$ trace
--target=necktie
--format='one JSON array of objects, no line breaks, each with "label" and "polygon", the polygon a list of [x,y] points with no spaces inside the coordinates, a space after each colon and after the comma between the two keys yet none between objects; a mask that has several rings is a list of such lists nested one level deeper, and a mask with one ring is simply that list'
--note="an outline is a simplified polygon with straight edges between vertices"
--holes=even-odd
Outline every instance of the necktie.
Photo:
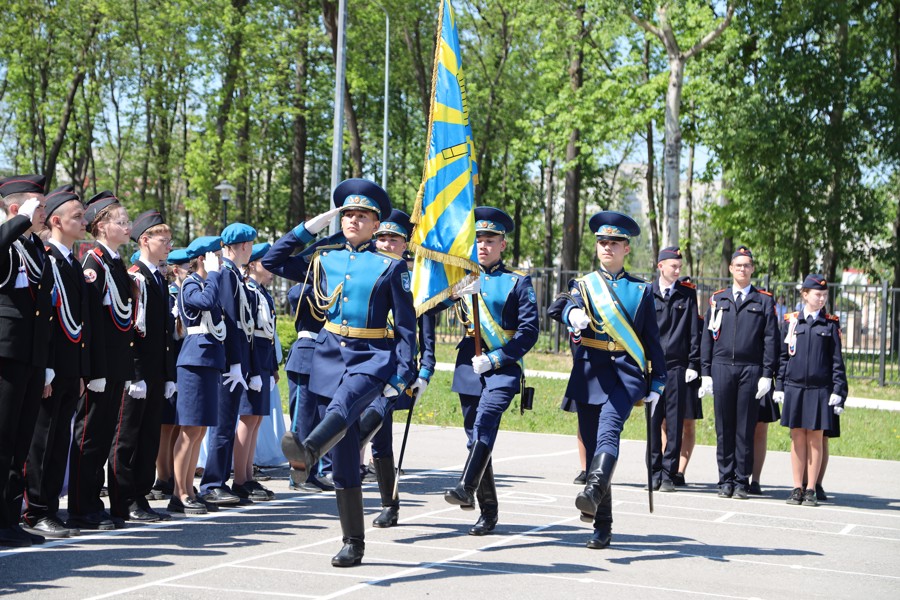
[{"label": "necktie", "polygon": [[166,289],[165,285],[164,280],[160,272],[157,270],[155,273],[155,278],[159,287],[161,291],[165,293]]},{"label": "necktie", "polygon": [[742,291],[738,291],[735,296],[735,304],[740,305],[742,301],[743,295]]},{"label": "necktie", "polygon": [[671,289],[670,288],[666,288],[664,294],[664,300],[668,300],[669,298]]},{"label": "necktie", "polygon": [[67,257],[68,263],[74,268],[75,266],[74,255],[73,253],[69,253]]}]

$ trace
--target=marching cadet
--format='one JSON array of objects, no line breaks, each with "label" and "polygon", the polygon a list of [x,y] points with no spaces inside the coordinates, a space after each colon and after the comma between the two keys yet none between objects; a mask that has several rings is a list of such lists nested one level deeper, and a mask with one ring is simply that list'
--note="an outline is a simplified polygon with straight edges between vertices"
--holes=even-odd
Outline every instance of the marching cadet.
[{"label": "marching cadet", "polygon": [[251,343],[254,330],[254,316],[249,292],[244,282],[242,267],[247,263],[252,251],[252,242],[258,237],[255,229],[242,223],[233,223],[224,228],[221,235],[222,250],[221,271],[218,288],[219,303],[222,308],[226,329],[224,342],[227,371],[223,377],[219,393],[217,424],[209,430],[209,450],[200,488],[202,500],[208,503],[225,506],[238,504],[242,499],[230,490],[226,483],[230,477],[232,464],[243,465],[246,460],[246,448],[235,446],[235,435],[241,398],[248,389],[261,390],[262,382],[252,363]]},{"label": "marching cadet", "polygon": [[[325,319],[324,312],[317,306],[313,284],[306,279],[308,264],[301,258],[292,258],[293,251],[308,245],[295,234],[296,229],[289,232],[277,241],[261,260],[262,266],[274,274],[291,280],[300,282],[289,290],[288,299],[292,309],[297,338],[291,346],[285,366],[289,390],[289,408],[291,416],[291,431],[297,434],[299,439],[306,439],[324,416],[327,402],[318,402],[317,398],[309,392],[309,380],[313,353],[318,335]],[[331,474],[332,467],[330,453],[323,453],[317,466],[302,472],[297,470],[298,464],[291,463],[290,488],[313,493],[335,490]],[[341,233],[328,238],[324,238],[304,250],[299,256],[311,256],[320,246],[345,242]],[[308,231],[313,236],[321,230]],[[305,226],[314,227],[311,220]]]},{"label": "marching cadet", "polygon": [[594,532],[586,547],[593,549],[603,549],[611,543],[612,515],[611,482],[618,459],[621,432],[634,406],[643,399],[649,411],[664,391],[666,378],[665,357],[660,341],[651,284],[624,272],[624,260],[631,250],[630,238],[641,234],[639,225],[629,216],[613,211],[601,211],[590,218],[589,225],[595,235],[600,269],[570,282],[565,304],[554,303],[550,316],[576,331],[578,348],[573,359],[573,367],[565,395],[576,400],[579,429],[590,461],[585,489],[577,495],[575,505],[582,512],[581,520],[593,523]]},{"label": "marching cadet", "polygon": [[50,230],[47,247],[55,285],[53,293],[57,313],[53,315],[52,362],[48,365],[55,372],[49,397],[42,399],[25,469],[27,485],[26,508],[22,522],[35,533],[50,537],[67,537],[78,534],[79,530],[65,527],[58,517],[59,497],[62,490],[71,438],[70,427],[77,403],[84,390],[83,376],[90,374],[90,334],[88,293],[84,274],[72,250],[75,242],[83,237],[85,230],[84,207],[70,186],[62,186],[46,197],[46,223]]},{"label": "marching cadet", "polygon": [[115,529],[115,524],[105,509],[100,493],[103,483],[103,469],[109,457],[125,383],[134,378],[133,339],[134,302],[132,295],[132,281],[117,250],[129,241],[131,223],[126,210],[112,192],[102,191],[87,201],[84,217],[95,243],[82,262],[91,317],[92,337],[89,381],[76,409],[72,447],[69,454],[68,528],[98,530]]},{"label": "marching cadet", "polygon": [[847,395],[848,389],[841,347],[840,318],[823,312],[828,296],[827,283],[822,275],[812,274],[805,277],[800,294],[805,304],[802,311],[786,314],[781,329],[781,359],[775,384],[774,401],[785,405],[780,424],[790,428],[791,440],[791,460],[794,486],[787,504],[814,506],[818,505],[816,485],[805,488],[804,482],[818,482],[823,454],[823,432],[833,428]]},{"label": "marching cadet", "polygon": [[45,218],[44,177],[40,175],[16,175],[0,180],[0,205],[9,217],[0,227],[0,475],[0,546],[25,547],[45,542],[44,536],[24,531],[19,524],[25,484],[23,471],[43,396],[49,395],[52,371],[46,368],[50,343],[52,274],[43,244],[33,233],[43,226]]},{"label": "marching cadet", "polygon": [[[657,266],[660,276],[652,284],[660,341],[666,355],[667,383],[660,404],[652,414],[651,459],[652,476],[654,488],[664,492],[674,492],[679,472],[683,427],[686,410],[693,402],[692,396],[697,394],[689,384],[699,378],[700,360],[699,314],[695,287],[679,279],[682,262],[681,250],[676,247],[666,247],[659,252]],[[663,425],[665,429],[665,446],[663,449]]]},{"label": "marching cadet", "polygon": [[[498,518],[498,504],[491,457],[501,418],[515,395],[522,391],[524,379],[523,357],[536,343],[539,335],[536,296],[529,275],[507,268],[501,257],[507,245],[506,235],[513,231],[514,223],[504,211],[491,207],[476,207],[474,211],[478,260],[481,270],[478,280],[457,292],[458,301],[449,300],[437,306],[434,312],[455,304],[460,321],[466,325],[466,335],[457,346],[458,352],[451,391],[459,394],[469,454],[459,481],[455,487],[445,491],[444,500],[465,510],[474,510],[476,495],[481,515],[468,534],[479,536],[490,533],[496,526]],[[476,355],[472,304],[477,296],[483,353]]]},{"label": "marching cadet", "polygon": [[173,341],[174,321],[171,317],[168,300],[168,287],[157,265],[166,259],[171,248],[171,230],[156,210],[149,210],[137,216],[132,224],[131,239],[138,244],[140,256],[128,271],[137,289],[134,329],[134,377],[119,406],[119,423],[110,457],[110,481],[109,486],[110,511],[113,516],[139,523],[154,522],[170,518],[168,514],[158,512],[151,508],[146,498],[155,482],[155,467],[159,446],[163,404],[176,393]]},{"label": "marching cadet", "polygon": [[[309,391],[321,401],[331,399],[321,422],[302,440],[295,432],[287,432],[281,442],[285,456],[297,465],[303,479],[324,453],[332,450],[334,483],[344,545],[332,561],[334,567],[349,567],[359,564],[363,558],[365,530],[360,472],[360,439],[358,419],[365,408],[380,396],[397,397],[414,381],[415,317],[410,290],[410,276],[405,261],[375,251],[372,238],[382,219],[388,219],[391,207],[387,193],[375,183],[360,179],[349,179],[338,185],[333,192],[335,208],[296,227],[292,233],[300,243],[307,243],[340,212],[344,244],[321,245],[314,254],[293,256],[290,271],[297,273],[304,262],[308,264],[318,308],[325,312],[325,322],[313,354]],[[387,337],[388,317],[393,314],[393,341]]]},{"label": "marching cadet", "polygon": [[[411,410],[427,387],[436,364],[434,353],[435,339],[435,318],[431,315],[423,315],[417,319],[417,337],[421,358],[416,382],[408,388],[410,393],[391,399],[380,397],[369,406],[360,418],[361,448],[371,440],[373,461],[383,510],[372,522],[375,527],[386,528],[397,524],[399,512],[399,497],[395,494],[396,474],[393,450],[392,415],[394,410]],[[375,242],[377,250],[395,257],[403,257],[406,253],[408,238],[412,228],[409,215],[395,208],[387,220],[382,221],[375,233]],[[389,337],[393,337],[393,332],[389,321]]]},{"label": "marching cadet", "polygon": [[733,253],[729,269],[733,278],[732,286],[715,292],[710,298],[705,323],[707,328],[701,341],[701,396],[713,394],[717,445],[719,497],[747,499],[749,481],[753,468],[754,436],[761,404],[771,389],[778,361],[778,329],[775,319],[774,301],[771,294],[756,289],[751,283],[754,266],[752,252],[745,246],[741,246]]},{"label": "marching cadet", "polygon": [[202,441],[208,427],[218,424],[219,395],[222,388],[222,373],[225,368],[225,351],[226,327],[220,302],[219,286],[222,276],[219,259],[216,253],[221,251],[221,239],[217,236],[205,236],[191,241],[185,252],[189,261],[189,273],[183,281],[178,299],[178,311],[185,335],[177,361],[177,379],[180,391],[176,406],[175,423],[180,427],[174,450],[174,489],[167,511],[191,515],[205,514],[210,510],[217,510],[217,504],[204,502],[194,491],[193,483]]},{"label": "marching cadet", "polygon": [[250,388],[241,398],[235,444],[234,483],[232,491],[241,498],[248,498],[253,501],[267,501],[275,499],[274,493],[253,478],[253,467],[257,438],[263,418],[270,410],[271,391],[277,384],[278,365],[275,360],[275,348],[274,344],[276,321],[274,301],[265,286],[271,283],[274,276],[262,266],[260,260],[272,246],[268,243],[253,245],[247,268],[248,278],[246,282],[254,323],[252,346],[252,363],[261,382],[259,389]]}]

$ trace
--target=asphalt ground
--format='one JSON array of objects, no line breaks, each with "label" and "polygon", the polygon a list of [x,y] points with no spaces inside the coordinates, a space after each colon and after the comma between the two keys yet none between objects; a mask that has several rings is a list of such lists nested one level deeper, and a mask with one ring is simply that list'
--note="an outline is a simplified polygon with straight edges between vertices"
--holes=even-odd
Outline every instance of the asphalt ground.
[{"label": "asphalt ground", "polygon": [[[586,549],[592,526],[580,522],[574,504],[577,457],[574,436],[501,432],[493,455],[500,503],[500,523],[493,535],[478,538],[466,534],[478,515],[445,503],[441,491],[455,482],[466,456],[462,429],[413,426],[401,481],[400,525],[390,529],[367,529],[364,564],[350,569],[332,568],[329,560],[342,546],[333,493],[305,494],[288,491],[285,469],[265,484],[279,494],[275,501],[219,511],[202,517],[176,517],[168,522],[82,536],[21,550],[0,550],[0,595],[15,598],[208,598],[223,599],[280,598],[499,598],[582,598],[595,593],[640,598],[899,598],[900,587],[900,462],[832,457],[824,485],[833,501],[814,507],[785,505],[791,487],[789,455],[770,451],[763,474],[764,496],[743,500],[716,498],[715,448],[697,447],[687,475],[689,486],[670,494],[655,493],[655,513],[648,514],[643,442],[624,441],[613,487],[614,518],[612,547],[604,550]],[[367,524],[380,510],[376,484],[366,484],[365,500]],[[395,423],[395,445],[398,449],[403,426]]]}]

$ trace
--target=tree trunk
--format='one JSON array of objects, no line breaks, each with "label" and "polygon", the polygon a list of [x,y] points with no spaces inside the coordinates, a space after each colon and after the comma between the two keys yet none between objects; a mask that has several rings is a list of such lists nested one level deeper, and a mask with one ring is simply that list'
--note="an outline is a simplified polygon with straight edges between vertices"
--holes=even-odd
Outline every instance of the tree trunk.
[{"label": "tree trunk", "polygon": [[406,27],[403,28],[403,34],[405,43],[410,54],[414,74],[419,94],[425,122],[427,123],[429,117],[430,103],[430,82],[427,73],[425,55],[422,48],[422,39],[419,28],[421,21],[417,18],[415,21],[415,29],[411,31]]},{"label": "tree trunk", "polygon": [[832,164],[832,175],[825,216],[826,227],[825,234],[825,250],[823,254],[823,270],[826,281],[836,281],[837,266],[842,257],[841,222],[843,206],[844,182],[846,167],[845,150],[844,114],[846,107],[845,75],[847,71],[848,19],[846,3],[839,2],[839,20],[836,37],[837,59],[836,80],[840,82],[830,115],[828,138],[830,149],[830,160]]},{"label": "tree trunk", "polygon": [[666,212],[665,227],[665,240],[666,246],[677,246],[679,241],[680,181],[680,159],[682,140],[680,121],[680,106],[685,64],[685,60],[680,55],[669,58],[670,71],[666,96],[665,119],[665,173],[664,177],[665,187],[665,208]]},{"label": "tree trunk", "polygon": [[688,274],[694,275],[693,255],[692,248],[693,233],[692,229],[693,221],[693,189],[696,137],[693,137],[691,142],[689,150],[686,195],[686,208],[687,212],[686,223],[687,229],[683,255],[688,268]]},{"label": "tree trunk", "polygon": [[293,123],[293,131],[291,165],[291,192],[287,218],[284,228],[289,229],[306,218],[305,191],[305,170],[307,146],[307,135],[306,102],[308,91],[308,69],[309,39],[307,18],[308,2],[304,0],[299,4],[296,14],[296,25],[301,32],[296,57],[293,104],[295,112]]},{"label": "tree trunk", "polygon": [[[648,119],[646,134],[647,164],[645,178],[648,218],[650,229],[652,258],[655,259],[659,252],[660,247],[658,217],[656,209],[654,194],[655,177],[654,173],[655,163],[653,121]],[[645,84],[649,82],[650,74],[650,39],[645,39],[644,46],[643,61],[645,69],[643,78]]]},{"label": "tree trunk", "polygon": [[554,255],[553,248],[553,236],[554,176],[555,167],[554,150],[552,142],[548,149],[548,157],[544,171],[545,197],[545,205],[544,224],[545,228],[544,237],[545,237],[543,266],[547,269],[552,268]]},{"label": "tree trunk", "polygon": [[[580,129],[574,128],[570,134],[566,150],[565,197],[563,227],[562,270],[567,271],[577,271],[579,266],[579,234],[578,221],[580,198],[581,169],[578,144],[580,137]],[[584,5],[580,5],[576,8],[575,15],[579,30],[579,34],[574,41],[572,49],[573,55],[569,70],[570,87],[575,92],[583,86],[583,51],[582,47],[585,31],[584,14],[585,10]]]}]

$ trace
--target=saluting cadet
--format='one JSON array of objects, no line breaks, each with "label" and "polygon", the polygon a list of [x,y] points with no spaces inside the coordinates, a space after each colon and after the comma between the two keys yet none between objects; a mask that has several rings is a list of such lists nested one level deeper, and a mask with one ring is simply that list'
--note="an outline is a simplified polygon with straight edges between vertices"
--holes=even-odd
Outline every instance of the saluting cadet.
[{"label": "saluting cadet", "polygon": [[177,361],[177,379],[180,391],[176,406],[176,424],[180,427],[174,450],[174,492],[166,510],[188,515],[205,514],[211,509],[217,510],[216,504],[210,504],[197,497],[193,485],[201,444],[207,428],[217,424],[222,375],[225,368],[225,352],[223,343],[226,338],[226,326],[219,301],[220,263],[216,253],[221,251],[221,239],[217,236],[204,236],[191,242],[185,252],[190,262],[189,273],[183,281],[178,299],[178,311],[185,335]]},{"label": "saluting cadet", "polygon": [[247,268],[248,278],[246,282],[254,323],[253,337],[251,351],[255,372],[261,381],[259,389],[251,386],[241,398],[235,444],[234,483],[232,491],[241,498],[248,498],[253,501],[267,501],[275,499],[274,493],[253,478],[253,469],[255,452],[259,428],[263,418],[270,410],[271,389],[275,388],[278,369],[275,359],[275,348],[274,344],[276,321],[274,300],[265,288],[273,279],[273,274],[263,267],[260,260],[272,246],[268,243],[253,245]]},{"label": "saluting cadet", "polygon": [[84,274],[72,250],[74,243],[83,237],[85,230],[84,207],[70,186],[62,186],[46,197],[46,223],[50,229],[47,247],[55,284],[53,293],[56,312],[53,316],[52,361],[49,366],[55,371],[50,397],[42,399],[25,469],[27,483],[26,508],[23,518],[24,524],[37,534],[52,537],[67,537],[78,533],[77,529],[66,528],[58,518],[59,496],[62,490],[71,438],[70,425],[77,403],[84,390],[82,378],[90,373],[89,355],[90,335],[88,293]]},{"label": "saluting cadet", "polygon": [[[651,463],[654,488],[664,492],[675,492],[675,482],[678,478],[684,420],[686,411],[693,403],[696,392],[689,384],[699,378],[700,360],[699,314],[695,286],[678,280],[682,264],[682,256],[679,248],[673,246],[662,249],[658,256],[659,278],[653,282],[652,287],[661,344],[666,355],[667,384],[660,404],[652,414],[651,445]],[[665,447],[663,448],[663,426],[665,435]]]},{"label": "saluting cadet", "polygon": [[16,175],[0,180],[0,205],[9,217],[0,227],[0,547],[26,547],[44,542],[44,536],[23,531],[19,524],[25,484],[23,470],[32,438],[42,396],[48,395],[53,372],[47,370],[47,350],[50,344],[52,272],[42,243],[33,232],[42,227],[45,219],[44,177],[40,175]]},{"label": "saluting cadet", "polygon": [[788,504],[814,506],[818,504],[815,486],[804,488],[807,482],[817,482],[821,468],[823,449],[823,432],[832,429],[847,395],[848,388],[841,346],[840,318],[823,312],[828,296],[827,283],[822,275],[812,274],[805,277],[800,294],[805,304],[802,311],[786,314],[781,329],[781,359],[775,385],[774,401],[785,404],[780,424],[790,428],[791,440],[791,459],[794,487],[787,501]]},{"label": "saluting cadet", "polygon": [[103,191],[91,198],[87,204],[84,217],[95,243],[82,262],[91,313],[92,340],[89,381],[76,409],[72,446],[69,456],[68,528],[103,530],[115,529],[115,525],[99,495],[103,486],[103,468],[109,457],[125,383],[134,378],[133,339],[134,302],[132,295],[132,281],[117,250],[129,240],[131,224],[126,210],[112,192]]},{"label": "saluting cadet", "polygon": [[577,495],[575,505],[582,512],[582,521],[593,522],[594,534],[587,544],[588,549],[606,548],[611,542],[612,513],[611,482],[618,459],[621,432],[634,406],[643,399],[649,411],[664,391],[666,378],[665,357],[660,341],[651,284],[625,273],[624,260],[631,250],[630,238],[640,234],[640,226],[629,216],[613,211],[601,211],[590,218],[589,226],[595,234],[600,269],[569,282],[565,305],[554,304],[551,317],[571,327],[576,333],[577,348],[565,396],[576,400],[579,428],[590,461],[585,489]]},{"label": "saluting cadet", "polygon": [[749,481],[753,468],[754,435],[761,403],[772,388],[772,381],[777,369],[778,329],[775,319],[775,307],[771,294],[756,289],[751,283],[754,266],[753,257],[747,246],[740,246],[733,254],[729,268],[733,278],[732,286],[714,293],[710,298],[705,320],[706,330],[701,342],[701,396],[713,394],[717,447],[719,497],[747,498]]},{"label": "saluting cadet", "polygon": [[170,517],[151,508],[146,498],[155,482],[155,464],[160,442],[160,428],[164,403],[176,393],[173,334],[174,322],[169,309],[168,288],[157,264],[166,259],[171,248],[171,231],[157,211],[151,210],[140,214],[132,224],[131,238],[139,247],[140,256],[128,271],[137,289],[134,331],[134,378],[122,400],[119,410],[119,423],[110,457],[110,481],[109,486],[110,511],[113,516],[140,523],[154,522]]},{"label": "saluting cadet", "polygon": [[[393,451],[392,418],[393,410],[411,410],[427,387],[436,364],[434,355],[435,337],[435,317],[430,315],[423,315],[417,319],[419,349],[421,358],[415,383],[409,387],[409,393],[390,399],[381,396],[369,406],[360,418],[361,445],[363,449],[371,439],[373,459],[383,510],[373,521],[374,527],[387,528],[397,524],[399,509],[399,498],[395,493],[396,474]],[[395,208],[388,219],[382,221],[375,233],[375,242],[377,250],[395,257],[405,257],[408,237],[412,229],[409,215]],[[393,330],[389,319],[389,337],[393,337]]]},{"label": "saluting cadet", "polygon": [[231,223],[221,233],[222,247],[221,275],[218,287],[219,303],[223,310],[226,332],[224,341],[226,369],[219,392],[217,424],[209,430],[208,454],[200,488],[202,499],[206,502],[219,505],[236,505],[242,499],[230,490],[226,483],[230,477],[232,465],[244,465],[246,448],[235,446],[235,434],[241,398],[248,389],[260,390],[262,382],[252,363],[251,343],[254,330],[254,317],[251,296],[244,282],[243,266],[248,262],[257,233],[255,229],[242,223]]},{"label": "saluting cadet", "polygon": [[[478,279],[458,292],[459,301],[454,302],[453,297],[436,307],[435,311],[455,305],[459,319],[466,327],[466,334],[459,344],[451,391],[459,394],[467,439],[468,457],[457,486],[444,492],[445,501],[473,511],[477,495],[481,516],[469,531],[470,535],[484,535],[494,530],[498,519],[498,504],[491,457],[501,418],[515,395],[521,392],[524,380],[523,356],[536,344],[539,335],[536,297],[530,276],[507,268],[502,259],[502,252],[507,248],[506,235],[514,230],[514,222],[504,211],[492,207],[476,207],[474,211],[478,260],[481,270]],[[476,355],[474,338],[473,303],[478,302],[482,346],[480,354]]]},{"label": "saluting cadet", "polygon": [[[297,255],[291,260],[308,262],[318,308],[325,312],[325,322],[314,351],[309,386],[310,392],[325,401],[331,399],[322,420],[304,440],[291,431],[285,434],[282,445],[285,456],[297,464],[302,477],[317,464],[323,454],[332,449],[333,475],[344,546],[331,560],[334,567],[347,567],[359,564],[363,558],[365,530],[360,472],[360,443],[358,419],[365,408],[379,396],[398,397],[414,381],[415,317],[410,290],[410,276],[405,261],[375,251],[372,238],[382,219],[388,219],[391,207],[387,193],[375,183],[360,179],[349,179],[338,185],[333,192],[334,209],[295,228],[292,232],[300,242],[308,242],[340,211],[344,242],[321,246],[311,255]],[[394,340],[387,338],[388,315],[393,315]],[[299,264],[291,268],[298,272]]]}]

